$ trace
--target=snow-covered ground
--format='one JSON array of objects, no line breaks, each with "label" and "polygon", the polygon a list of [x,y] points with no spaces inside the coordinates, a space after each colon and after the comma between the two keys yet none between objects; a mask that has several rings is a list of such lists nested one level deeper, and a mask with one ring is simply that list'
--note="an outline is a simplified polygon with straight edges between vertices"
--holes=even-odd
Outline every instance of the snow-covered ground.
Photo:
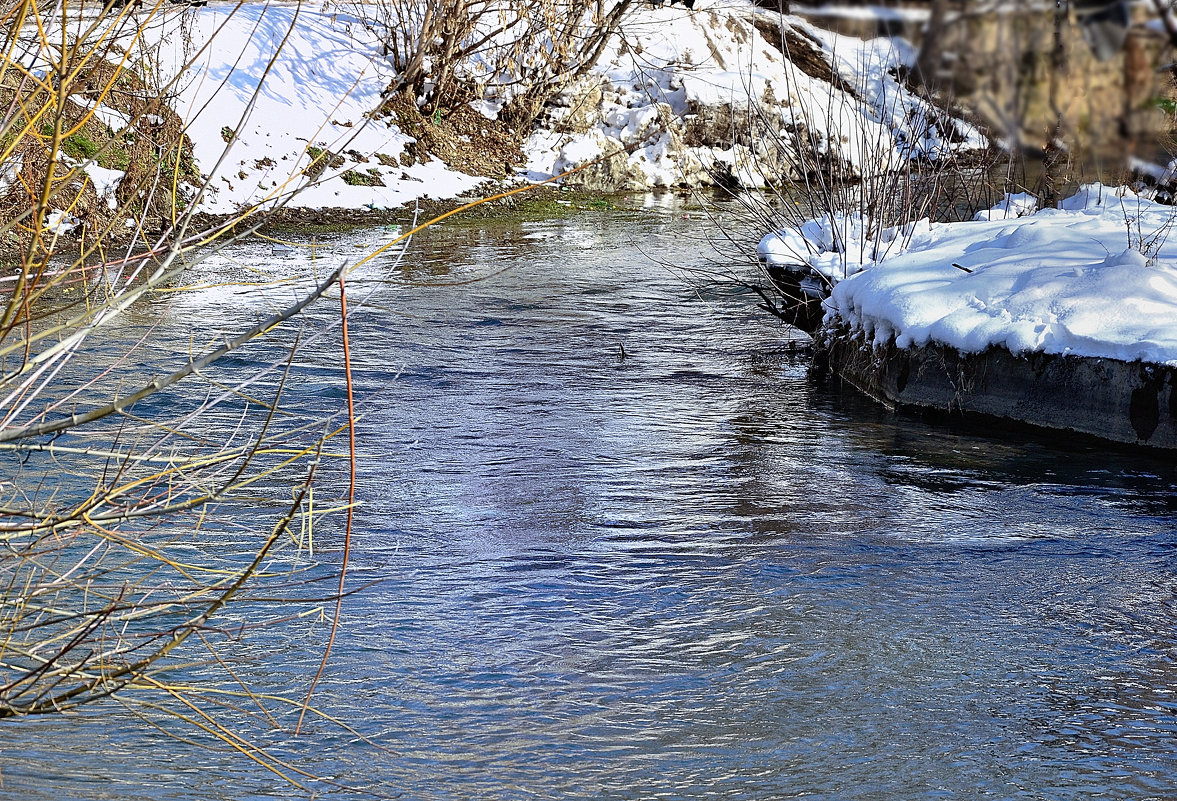
[{"label": "snow-covered ground", "polygon": [[[639,7],[632,11],[588,78],[566,91],[552,112],[551,127],[536,132],[528,142],[529,168],[536,176],[556,174],[627,147],[627,165],[618,171],[632,188],[706,183],[717,160],[745,186],[762,186],[766,179],[781,180],[781,156],[771,151],[789,146],[796,131],[805,130],[824,152],[860,173],[899,165],[909,155],[935,158],[949,149],[980,149],[987,143],[978,130],[960,120],[946,123],[955,130],[949,142],[941,129],[942,116],[908,91],[891,71],[914,62],[915,51],[901,39],[861,40],[817,29],[797,17],[783,17],[739,0],[699,0],[690,12],[681,6]],[[782,24],[794,42],[819,51],[844,85],[840,88],[797,67],[779,31]],[[717,109],[731,109],[718,117],[719,129],[700,133],[697,118]],[[742,142],[740,129],[767,129],[761,142]],[[797,157],[785,155],[785,166]]]},{"label": "snow-covered ground", "polygon": [[[1039,352],[1177,365],[1177,209],[1150,201],[1127,189],[1091,184],[1059,204],[1059,208],[1034,211],[1033,199],[1017,195],[968,222],[944,224],[921,223],[863,240],[860,227],[814,222],[803,229],[768,234],[760,243],[760,256],[770,263],[812,267],[834,284],[827,306],[827,323],[843,323],[879,345],[893,341],[898,347],[921,346],[934,341],[973,354],[997,345],[1017,354]],[[851,232],[840,240],[851,255],[848,261],[831,231]]]},{"label": "snow-covered ground", "polygon": [[[114,18],[106,28],[91,15],[69,19],[67,35],[77,37],[89,26],[111,41],[111,53],[128,52],[127,68],[137,69],[167,97],[193,143],[196,165],[206,179],[199,201],[201,211],[229,214],[257,204],[284,202],[296,207],[393,208],[419,197],[448,198],[469,190],[486,180],[451,169],[438,160],[401,159],[406,145],[414,141],[387,119],[370,119],[395,74],[372,32],[353,16],[299,3],[245,2],[192,7],[157,6]],[[69,101],[88,109],[115,134],[135,135],[136,120],[78,92]],[[32,28],[17,55],[34,76],[43,77],[52,69],[52,55]],[[111,198],[123,173],[110,174],[92,163],[82,165],[100,194]],[[318,156],[323,156],[324,170],[309,168]],[[147,124],[163,124],[163,118],[147,114]],[[45,36],[51,42],[60,34],[50,30]],[[0,191],[7,187],[0,175]]]},{"label": "snow-covered ground", "polygon": [[[471,189],[483,180],[450,169],[437,160],[402,167],[399,156],[411,139],[387,120],[370,120],[394,74],[374,37],[353,18],[306,6],[246,3],[239,5],[212,5],[192,11],[191,50],[208,45],[179,80],[180,95],[174,107],[187,124],[198,166],[210,180],[202,206],[210,212],[230,212],[240,206],[278,198],[298,187],[292,205],[303,207],[394,207],[420,196],[447,198]],[[346,163],[328,168],[313,182],[302,173],[312,162],[313,147],[342,155]],[[352,185],[341,177],[347,170],[378,178],[384,186]]]},{"label": "snow-covered ground", "polygon": [[[736,126],[747,120],[755,103],[770,109],[783,126],[775,135],[803,126],[830,150],[857,168],[899,163],[908,154],[936,155],[945,146],[924,104],[901,87],[888,70],[913,58],[909,46],[886,39],[867,42],[822,32],[791,16],[785,22],[821,50],[856,97],[796,68],[781,54],[779,36],[766,39],[753,23],[757,16],[777,24],[780,16],[754,8],[749,0],[700,0],[692,12],[680,6],[635,6],[590,76],[558,102],[546,129],[537,130],[525,144],[526,172],[533,180],[552,176],[624,147],[631,150],[611,172],[620,189],[707,183],[715,161],[724,162],[745,184],[762,184],[767,172],[745,145],[690,142],[690,126],[701,110],[726,110]],[[296,207],[394,207],[423,195],[444,199],[471,190],[485,179],[451,169],[437,159],[402,166],[401,156],[411,139],[389,119],[368,119],[395,75],[374,34],[354,17],[304,5],[245,3],[166,12],[151,28],[173,57],[179,94],[173,106],[187,123],[199,168],[208,178],[202,209],[226,213],[247,205],[285,198]],[[565,133],[579,91],[588,85],[600,90],[582,124]],[[304,172],[321,150],[343,157],[311,182]],[[962,123],[954,123],[966,147],[984,143],[977,132]],[[181,72],[179,63],[195,53],[195,63]],[[496,105],[483,102],[477,108],[491,114]]]}]

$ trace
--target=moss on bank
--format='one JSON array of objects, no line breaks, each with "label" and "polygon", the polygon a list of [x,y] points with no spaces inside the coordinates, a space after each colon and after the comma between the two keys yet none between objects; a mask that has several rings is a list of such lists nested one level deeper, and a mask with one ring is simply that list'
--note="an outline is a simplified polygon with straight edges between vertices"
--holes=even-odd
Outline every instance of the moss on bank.
[{"label": "moss on bank", "polygon": [[[148,83],[128,69],[94,57],[85,70],[72,75],[57,123],[45,121],[59,113],[56,93],[36,81],[6,81],[0,85],[0,104],[19,110],[0,144],[0,153],[11,176],[0,192],[0,226],[8,230],[0,242],[0,253],[24,252],[30,243],[53,234],[50,230],[39,231],[30,214],[44,189],[52,165],[53,180],[44,213],[59,210],[68,214],[72,230],[60,236],[111,243],[128,240],[136,230],[155,231],[183,211],[201,181],[181,119]],[[91,165],[123,173],[102,195],[82,165]]]},{"label": "moss on bank", "polygon": [[[509,225],[525,222],[567,218],[583,212],[611,213],[617,209],[622,195],[591,192],[564,191],[557,188],[542,186],[516,196],[480,204],[447,219],[445,224],[453,224],[468,220],[485,227],[488,222]],[[397,209],[381,210],[338,208],[308,209],[287,207],[268,214],[259,231],[267,234],[290,233],[294,232],[310,236],[341,233],[376,225],[399,224],[406,231],[414,220],[412,204]],[[417,220],[420,224],[477,199],[477,196],[443,200],[421,199],[418,203]],[[198,214],[197,223],[201,225],[225,221],[230,218]],[[493,184],[486,187],[486,196],[499,191]],[[236,230],[245,230],[251,225],[247,222],[236,226]]]}]

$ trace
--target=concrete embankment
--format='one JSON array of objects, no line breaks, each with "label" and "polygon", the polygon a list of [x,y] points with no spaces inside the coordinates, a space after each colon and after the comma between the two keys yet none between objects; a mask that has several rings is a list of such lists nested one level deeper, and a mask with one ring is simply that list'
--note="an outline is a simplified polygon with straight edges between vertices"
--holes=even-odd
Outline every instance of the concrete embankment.
[{"label": "concrete embankment", "polygon": [[841,326],[818,331],[815,367],[839,378],[895,410],[931,409],[971,416],[1002,418],[1047,428],[1073,431],[1112,441],[1177,451],[1177,368],[1141,362],[1039,353],[1017,356],[1004,348],[992,347],[978,354],[964,354],[953,348],[933,343],[923,347],[899,348],[892,343],[876,346]]}]

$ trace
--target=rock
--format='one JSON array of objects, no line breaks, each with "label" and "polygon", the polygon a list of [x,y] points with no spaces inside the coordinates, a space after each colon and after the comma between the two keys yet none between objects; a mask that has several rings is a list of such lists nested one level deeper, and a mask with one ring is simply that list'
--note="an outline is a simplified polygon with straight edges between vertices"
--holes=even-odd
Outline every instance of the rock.
[{"label": "rock", "polygon": [[605,90],[609,85],[608,81],[600,76],[586,76],[575,83],[551,101],[547,110],[547,121],[552,130],[561,133],[585,134],[603,122],[602,111]]},{"label": "rock", "polygon": [[[795,19],[725,8],[688,18],[708,50],[684,46],[671,57],[638,57],[644,33],[636,34],[633,46],[621,49],[605,75],[590,73],[551,99],[528,146],[531,171],[556,175],[605,153],[625,148],[629,154],[568,177],[569,185],[601,191],[639,190],[662,187],[718,186],[729,189],[775,187],[819,172],[852,181],[865,171],[898,167],[903,159],[894,143],[914,135],[903,126],[918,128],[930,142],[924,117],[939,114],[911,96],[899,103],[890,94],[905,92],[892,77],[886,91],[875,86],[869,98],[841,78],[818,35]],[[750,63],[732,60],[747,49],[754,54]]]}]

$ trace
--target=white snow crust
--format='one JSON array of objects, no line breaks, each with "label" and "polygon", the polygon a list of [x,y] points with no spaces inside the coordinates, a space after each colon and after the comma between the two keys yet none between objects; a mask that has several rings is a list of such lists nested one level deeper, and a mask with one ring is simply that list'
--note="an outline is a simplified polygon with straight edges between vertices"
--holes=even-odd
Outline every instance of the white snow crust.
[{"label": "white snow crust", "polygon": [[[887,231],[892,246],[878,261],[869,257],[877,242],[852,242],[869,256],[849,262],[845,280],[835,270],[822,273],[835,283],[827,303],[827,323],[844,323],[879,346],[893,341],[898,348],[940,343],[970,354],[1001,346],[1016,354],[1039,352],[1177,365],[1177,237],[1177,209],[1152,202],[1127,188],[1090,184],[1054,208],[1031,213],[1030,197],[1013,196],[967,223],[915,224],[907,231]],[[828,227],[816,222],[798,231],[770,234],[761,241],[760,252],[767,261],[782,264],[813,263],[818,271],[830,253],[821,237]]]}]

